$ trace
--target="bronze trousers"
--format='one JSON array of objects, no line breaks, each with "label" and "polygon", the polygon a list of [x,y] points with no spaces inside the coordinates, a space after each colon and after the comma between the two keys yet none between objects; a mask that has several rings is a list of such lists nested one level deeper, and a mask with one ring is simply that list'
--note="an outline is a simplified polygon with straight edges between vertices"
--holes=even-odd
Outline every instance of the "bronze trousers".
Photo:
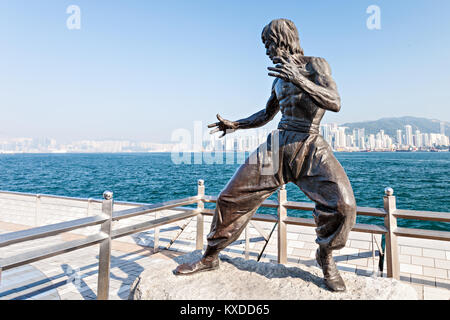
[{"label": "bronze trousers", "polygon": [[316,242],[325,249],[331,250],[343,248],[346,243],[348,235],[356,220],[356,205],[352,189],[346,173],[333,154],[332,150],[321,135],[294,131],[276,130],[268,136],[266,143],[257,148],[240,167],[219,195],[210,231],[207,237],[208,247],[206,254],[217,253],[238,238],[255,212],[262,203],[266,199],[282,185],[291,182],[296,184],[315,204],[313,214],[316,225]]}]

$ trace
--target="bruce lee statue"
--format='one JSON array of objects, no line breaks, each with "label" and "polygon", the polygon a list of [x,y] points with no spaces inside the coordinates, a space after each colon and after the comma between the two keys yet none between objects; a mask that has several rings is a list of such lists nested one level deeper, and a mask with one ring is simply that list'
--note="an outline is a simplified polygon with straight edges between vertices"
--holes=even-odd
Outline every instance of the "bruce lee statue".
[{"label": "bruce lee statue", "polygon": [[[247,118],[236,121],[229,121],[217,115],[219,122],[208,125],[212,133],[223,131],[221,138],[227,133],[240,129],[256,128],[267,124],[281,110],[282,116],[277,129],[268,136],[267,142],[258,147],[254,153],[256,161],[250,161],[251,155],[240,167],[219,195],[210,231],[207,237],[208,245],[201,259],[195,262],[180,265],[173,271],[177,275],[189,275],[197,272],[217,269],[219,265],[219,252],[237,239],[260,205],[281,186],[289,182],[295,183],[315,204],[313,214],[316,225],[317,244],[316,259],[323,272],[325,283],[331,291],[345,291],[345,284],[337,268],[331,252],[345,246],[349,233],[356,221],[356,205],[352,188],[343,168],[334,156],[332,150],[319,132],[320,122],[326,110],[336,112],[340,110],[340,98],[328,64],[324,58],[304,56],[296,27],[292,21],[285,19],[277,19],[270,22],[262,31],[262,40],[266,48],[266,53],[276,66],[268,68],[268,75],[275,77],[272,87],[271,95],[264,109]],[[275,158],[278,162],[277,169],[271,174],[263,173],[264,161]],[[275,150],[273,140],[276,131],[277,150]]]}]

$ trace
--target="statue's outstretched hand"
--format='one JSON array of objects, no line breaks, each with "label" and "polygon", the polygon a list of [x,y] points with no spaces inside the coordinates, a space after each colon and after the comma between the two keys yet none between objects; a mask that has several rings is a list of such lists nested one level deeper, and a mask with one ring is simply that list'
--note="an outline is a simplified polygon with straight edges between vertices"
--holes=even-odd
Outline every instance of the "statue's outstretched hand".
[{"label": "statue's outstretched hand", "polygon": [[235,121],[230,121],[223,118],[218,114],[216,116],[219,121],[220,122],[213,123],[208,125],[208,128],[216,128],[212,130],[211,129],[210,134],[213,134],[220,131],[224,131],[220,137],[221,138],[227,134],[227,133],[231,133],[235,131],[238,127],[238,123]]}]

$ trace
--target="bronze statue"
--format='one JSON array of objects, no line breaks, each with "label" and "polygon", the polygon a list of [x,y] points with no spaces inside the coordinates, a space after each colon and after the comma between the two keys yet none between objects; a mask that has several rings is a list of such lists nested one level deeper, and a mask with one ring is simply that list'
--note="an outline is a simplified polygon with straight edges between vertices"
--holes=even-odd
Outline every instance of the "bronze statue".
[{"label": "bronze statue", "polygon": [[[247,118],[236,121],[229,121],[217,115],[219,122],[207,126],[211,128],[216,127],[211,133],[222,131],[221,137],[234,130],[260,127],[269,122],[281,109],[282,115],[276,134],[276,143],[273,143],[274,133],[269,135],[266,143],[258,147],[253,156],[256,161],[250,161],[251,155],[237,171],[219,195],[210,231],[207,237],[208,245],[201,259],[191,264],[182,264],[173,272],[178,275],[186,275],[219,268],[219,252],[237,239],[261,203],[281,186],[289,182],[295,183],[315,204],[313,215],[316,223],[317,245],[316,260],[322,268],[326,285],[333,291],[343,291],[347,288],[337,269],[331,251],[344,247],[349,233],[356,221],[356,205],[352,189],[346,173],[334,156],[331,148],[319,133],[320,122],[326,110],[336,112],[340,110],[340,98],[328,64],[324,58],[304,56],[300,43],[297,29],[292,21],[285,19],[277,19],[270,22],[262,31],[262,40],[266,48],[266,53],[276,66],[268,68],[268,75],[275,77],[272,87],[271,95],[264,109]],[[264,162],[268,159],[280,161],[274,174],[262,174]]]}]

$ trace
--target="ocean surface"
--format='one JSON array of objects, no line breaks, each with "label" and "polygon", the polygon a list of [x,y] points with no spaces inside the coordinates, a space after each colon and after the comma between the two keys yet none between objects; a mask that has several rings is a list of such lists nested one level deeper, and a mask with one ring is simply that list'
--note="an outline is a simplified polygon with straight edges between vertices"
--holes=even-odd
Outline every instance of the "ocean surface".
[{"label": "ocean surface", "polygon": [[[108,190],[114,191],[114,200],[153,203],[196,195],[198,178],[205,180],[206,195],[217,195],[231,177],[244,158],[238,155],[232,164],[206,164],[174,164],[169,153],[125,153],[123,154],[0,154],[0,190],[88,198],[101,198],[103,191]],[[353,188],[358,206],[383,208],[384,187],[391,186],[397,199],[397,208],[404,209],[446,212],[450,212],[450,152],[433,153],[425,152],[403,153],[372,152],[370,153],[334,153],[347,173]],[[450,223],[430,222],[399,219],[398,226],[450,231]],[[287,184],[288,201],[310,201],[294,184]],[[357,222],[383,224],[382,219],[374,217],[358,217]],[[311,212],[288,210],[288,215],[311,218]],[[259,213],[277,214],[275,210],[267,208],[259,208]],[[274,193],[270,199],[277,199]]]}]

